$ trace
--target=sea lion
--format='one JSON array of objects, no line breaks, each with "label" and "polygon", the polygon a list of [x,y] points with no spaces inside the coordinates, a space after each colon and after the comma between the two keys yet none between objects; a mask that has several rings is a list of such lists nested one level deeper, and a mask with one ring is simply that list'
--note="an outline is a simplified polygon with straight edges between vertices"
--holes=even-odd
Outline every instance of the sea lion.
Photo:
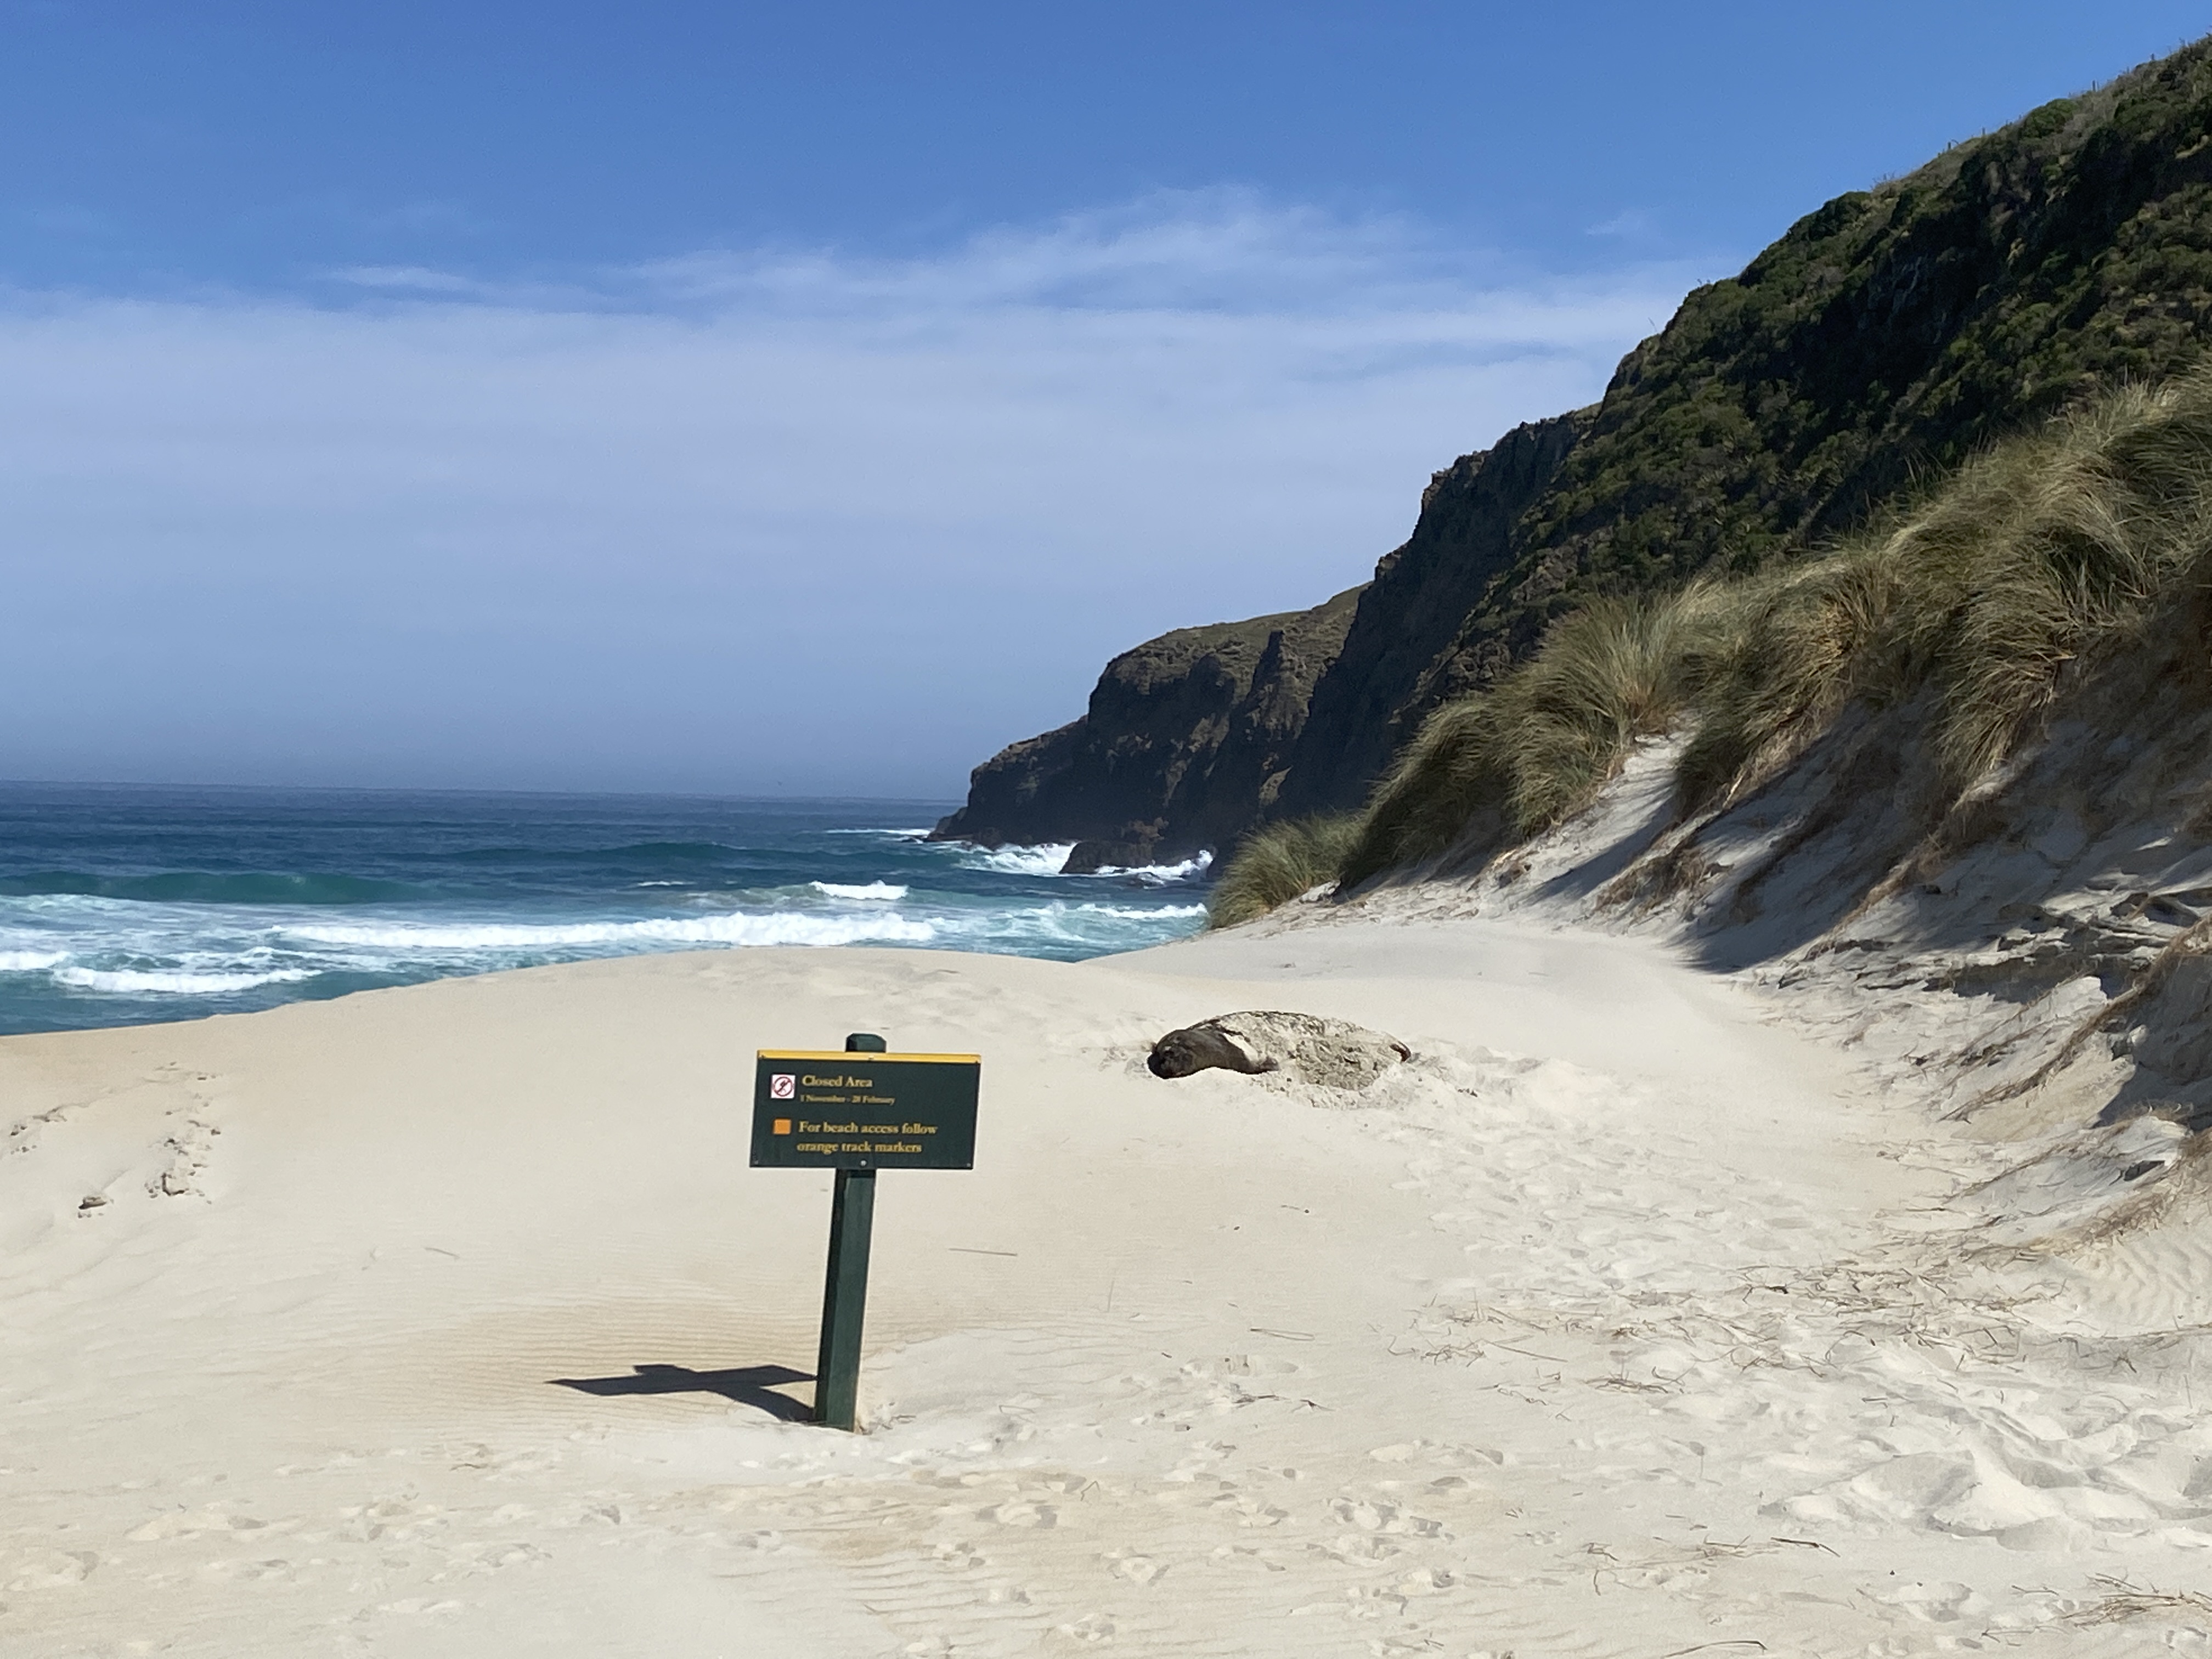
[{"label": "sea lion", "polygon": [[1171,1080],[1214,1067],[1249,1074],[1283,1072],[1300,1081],[1334,1088],[1364,1089],[1390,1066],[1411,1058],[1411,1050],[1395,1038],[1342,1021],[1279,1011],[1250,1011],[1213,1018],[1165,1034],[1152,1047],[1146,1064],[1154,1075]]},{"label": "sea lion", "polygon": [[1149,1070],[1162,1079],[1179,1079],[1206,1069],[1220,1068],[1249,1074],[1275,1070],[1278,1063],[1250,1054],[1214,1020],[1192,1026],[1171,1030],[1154,1043],[1147,1060]]}]

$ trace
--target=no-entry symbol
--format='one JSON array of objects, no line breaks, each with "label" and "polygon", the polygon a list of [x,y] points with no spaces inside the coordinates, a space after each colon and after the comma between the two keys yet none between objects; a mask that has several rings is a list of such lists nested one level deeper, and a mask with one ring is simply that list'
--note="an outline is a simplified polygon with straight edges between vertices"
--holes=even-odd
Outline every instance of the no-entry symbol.
[{"label": "no-entry symbol", "polygon": [[769,1094],[772,1099],[787,1100],[794,1098],[795,1085],[795,1077],[792,1074],[773,1074],[770,1079]]}]

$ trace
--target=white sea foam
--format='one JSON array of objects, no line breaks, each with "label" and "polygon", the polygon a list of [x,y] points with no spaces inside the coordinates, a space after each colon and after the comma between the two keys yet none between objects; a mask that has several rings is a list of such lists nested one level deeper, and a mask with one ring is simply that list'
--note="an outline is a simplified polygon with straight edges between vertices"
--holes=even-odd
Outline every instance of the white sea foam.
[{"label": "white sea foam", "polygon": [[1006,846],[994,849],[965,848],[958,861],[965,867],[1015,874],[1044,876],[1059,875],[1075,843],[1027,846]]},{"label": "white sea foam", "polygon": [[1206,872],[1211,866],[1212,856],[1210,852],[1202,851],[1189,859],[1170,865],[1121,867],[1118,866],[1103,866],[1094,873],[1102,876],[1115,876],[1133,878],[1144,884],[1155,885],[1194,878]]},{"label": "white sea foam", "polygon": [[928,922],[909,921],[895,914],[839,916],[733,913],[696,919],[659,918],[636,921],[536,926],[488,924],[469,925],[291,926],[282,930],[290,939],[320,944],[404,951],[532,951],[653,943],[746,945],[830,945],[874,942],[920,943],[936,938],[936,928]]},{"label": "white sea foam", "polygon": [[1147,907],[1056,901],[1014,910],[1001,910],[945,926],[945,936],[966,947],[988,949],[1041,944],[1076,948],[1084,954],[1145,947],[1186,936],[1191,921],[1206,914],[1204,905]]},{"label": "white sea foam", "polygon": [[[963,846],[958,861],[963,867],[1020,875],[1060,876],[1075,843],[1011,845],[992,849]],[[1135,866],[1104,866],[1088,873],[1096,877],[1132,878],[1146,885],[1158,885],[1201,876],[1211,867],[1213,855],[1205,851],[1175,864]]]},{"label": "white sea foam", "polygon": [[909,890],[906,885],[876,881],[863,884],[840,884],[817,880],[809,884],[813,890],[828,897],[854,900],[894,902],[906,898]]},{"label": "white sea foam", "polygon": [[76,988],[120,994],[211,994],[239,992],[269,984],[299,981],[313,977],[316,970],[306,969],[256,972],[196,972],[183,970],[96,969],[64,967],[52,975],[57,982]]},{"label": "white sea foam", "polygon": [[33,951],[0,951],[0,973],[41,972],[69,960],[68,952],[46,952]]}]

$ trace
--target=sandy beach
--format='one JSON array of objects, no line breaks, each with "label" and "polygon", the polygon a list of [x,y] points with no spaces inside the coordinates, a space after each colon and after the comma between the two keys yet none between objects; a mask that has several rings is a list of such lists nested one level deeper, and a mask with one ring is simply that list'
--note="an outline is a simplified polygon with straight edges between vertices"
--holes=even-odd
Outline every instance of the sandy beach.
[{"label": "sandy beach", "polygon": [[2181,6],[1786,7],[106,6],[10,8],[9,194],[0,218],[0,1659],[2212,1659],[2212,22]]},{"label": "sandy beach", "polygon": [[[0,1653],[31,1659],[99,1655],[1412,1655],[1911,1654],[1985,1644],[2059,1654],[2208,1650],[2202,1486],[2212,1434],[2197,1425],[2186,1328],[2206,1317],[2175,1253],[1966,1249],[2008,1148],[1939,1122],[1762,994],[1641,939],[1510,921],[1346,920],[1229,935],[1078,965],[921,951],[769,950],[607,961],[468,979],[184,1024],[9,1039],[0,1048],[8,1139],[0,1184]],[[827,1176],[744,1166],[753,1049],[835,1046],[851,1030],[986,1057],[977,1168],[882,1177],[859,1437],[805,1425],[827,1218]],[[1247,1007],[1326,1013],[1391,1032],[1415,1057],[1363,1092],[1217,1071],[1164,1082],[1142,1060],[1169,1026]]]}]

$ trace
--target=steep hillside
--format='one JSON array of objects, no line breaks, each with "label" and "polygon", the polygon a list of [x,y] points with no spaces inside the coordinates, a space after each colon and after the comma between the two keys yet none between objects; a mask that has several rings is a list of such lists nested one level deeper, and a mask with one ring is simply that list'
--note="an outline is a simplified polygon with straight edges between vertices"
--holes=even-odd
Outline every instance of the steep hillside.
[{"label": "steep hillside", "polygon": [[[1667,328],[1628,355],[1596,408],[1522,428],[1437,476],[1412,538],[1379,565],[1341,653],[1312,686],[1310,714],[1275,718],[1274,732],[1298,731],[1279,769],[1249,767],[1204,791],[1202,813],[1165,787],[1120,798],[1114,811],[1164,847],[1219,846],[1255,821],[1360,804],[1390,755],[1441,702],[1490,684],[1532,650],[1550,623],[1596,595],[1666,590],[1703,571],[1741,572],[1810,548],[1891,507],[1992,437],[2028,424],[2102,387],[2176,371],[2197,355],[2212,308],[2212,45],[2199,43],[2080,98],[2050,104],[2003,130],[1960,145],[1906,177],[1837,198],[1801,221],[1736,276],[1694,291]],[[1010,750],[981,769],[963,820],[1011,841],[1068,839],[1046,771],[1065,752],[1066,732]],[[1093,754],[1170,751],[1182,710],[1140,697],[1102,710],[1096,699],[1082,738]]]},{"label": "steep hillside", "polygon": [[1845,529],[1990,439],[2043,417],[2101,387],[2169,374],[2194,360],[2212,310],[2212,44],[2201,43],[2078,100],[2061,100],[1875,190],[1844,195],[1805,217],[1735,278],[1693,291],[1668,326],[1624,360],[1586,436],[1518,528],[1515,566],[1468,614],[1425,690],[1431,702],[1487,679],[1534,643],[1545,624],[1593,592],[1668,586],[1708,568],[1741,571]]}]

